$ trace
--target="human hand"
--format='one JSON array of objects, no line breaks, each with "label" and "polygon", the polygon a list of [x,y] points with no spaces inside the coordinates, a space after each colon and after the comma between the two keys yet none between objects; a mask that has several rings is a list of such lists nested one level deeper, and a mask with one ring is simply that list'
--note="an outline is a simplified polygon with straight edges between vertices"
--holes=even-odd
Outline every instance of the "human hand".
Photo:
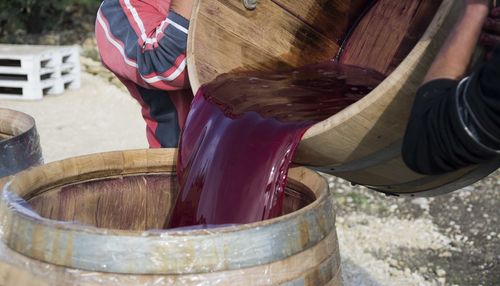
[{"label": "human hand", "polygon": [[438,78],[461,79],[465,75],[475,49],[479,39],[485,22],[488,17],[489,11],[490,0],[460,0],[462,4],[466,4],[463,14],[457,22],[427,73],[424,79],[424,83]]},{"label": "human hand", "polygon": [[491,3],[491,0],[465,0],[465,4],[468,6],[469,5],[484,5],[488,7],[490,7]]},{"label": "human hand", "polygon": [[490,0],[464,0],[465,4],[465,14],[471,14],[475,16],[476,17],[482,18],[486,18],[492,5],[492,1]]},{"label": "human hand", "polygon": [[493,9],[489,16],[486,20],[483,29],[483,31],[480,37],[480,43],[490,49],[500,45],[500,7],[498,7]]}]

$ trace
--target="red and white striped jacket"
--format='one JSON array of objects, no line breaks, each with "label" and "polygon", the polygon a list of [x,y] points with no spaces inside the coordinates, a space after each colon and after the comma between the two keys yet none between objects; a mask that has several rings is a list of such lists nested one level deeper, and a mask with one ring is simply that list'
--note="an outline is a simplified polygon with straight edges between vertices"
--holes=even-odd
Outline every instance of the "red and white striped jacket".
[{"label": "red and white striped jacket", "polygon": [[96,25],[96,36],[99,50],[103,64],[115,74],[126,86],[134,98],[138,100],[142,107],[142,114],[147,124],[147,136],[151,147],[177,147],[180,132],[186,117],[192,97],[192,92],[189,88],[186,66],[186,50],[189,21],[170,9],[171,0],[105,0],[98,11]]}]

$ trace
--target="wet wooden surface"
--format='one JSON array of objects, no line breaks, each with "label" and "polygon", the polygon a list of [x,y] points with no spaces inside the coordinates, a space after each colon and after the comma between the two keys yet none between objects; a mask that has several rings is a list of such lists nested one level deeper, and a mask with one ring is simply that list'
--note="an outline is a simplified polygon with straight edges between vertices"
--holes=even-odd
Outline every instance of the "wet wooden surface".
[{"label": "wet wooden surface", "polygon": [[102,228],[132,230],[161,229],[169,216],[170,209],[178,192],[176,177],[167,175],[152,175],[148,176],[130,176],[121,178],[92,181],[80,184],[76,184],[54,189],[32,198],[28,201],[34,210],[42,216],[50,219],[62,221],[70,221]]},{"label": "wet wooden surface", "polygon": [[217,75],[233,71],[248,70],[261,70],[274,71],[332,59],[337,55],[342,38],[364,9],[369,0],[352,0],[348,1],[334,0],[312,0],[296,1],[288,0],[260,1],[256,10],[249,11],[244,8],[240,0],[198,0],[196,4],[190,27],[188,46],[188,67],[191,86],[196,91],[201,85],[214,79]]},{"label": "wet wooden surface", "polygon": [[391,73],[406,57],[421,37],[429,25],[433,18],[442,1],[436,0],[402,0],[398,1],[390,0],[379,0],[363,18],[355,29],[344,47],[342,55],[340,59],[342,63],[350,64],[373,69],[387,75]]},{"label": "wet wooden surface", "polygon": [[372,0],[304,0],[300,1],[292,0],[271,0],[305,24],[309,26],[317,32],[338,43],[341,44],[346,34],[356,22],[369,7]]},{"label": "wet wooden surface", "polygon": [[[154,229],[162,229],[170,219],[171,210],[179,190],[176,176],[168,175],[141,175],[137,176],[128,176],[120,178],[97,180],[60,187],[49,190],[28,200],[33,210],[43,217],[55,220],[71,222],[103,228],[140,231]],[[297,184],[287,189],[284,204],[283,214],[287,214],[298,210],[313,202],[315,198],[314,194],[305,187]]]}]

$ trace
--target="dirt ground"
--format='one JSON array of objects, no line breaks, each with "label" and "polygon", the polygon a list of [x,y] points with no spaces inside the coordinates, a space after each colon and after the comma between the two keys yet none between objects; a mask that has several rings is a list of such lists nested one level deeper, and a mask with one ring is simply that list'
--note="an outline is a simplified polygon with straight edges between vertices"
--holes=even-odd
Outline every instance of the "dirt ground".
[{"label": "dirt ground", "polygon": [[[500,285],[500,185],[500,174],[496,173],[481,182],[452,194],[429,199],[415,198],[411,199],[388,197],[360,187],[352,187],[342,180],[327,177],[337,196],[338,229],[345,282],[346,286],[417,285]],[[0,100],[0,106],[23,111],[33,116],[36,120],[46,162],[84,154],[116,150],[142,148],[147,147],[143,123],[138,104],[124,91],[102,77],[83,73],[81,89],[67,92],[60,96],[47,96],[42,101],[28,102]]]},{"label": "dirt ground", "polygon": [[498,172],[477,183],[454,193],[433,198],[398,198],[385,196],[362,187],[351,187],[341,180],[330,178],[331,184],[336,190],[338,211],[337,229],[339,233],[346,285],[482,285],[486,286],[500,285],[500,216],[498,210],[500,206],[500,173]]},{"label": "dirt ground", "polygon": [[144,148],[148,147],[145,135],[145,125],[140,113],[140,107],[126,92],[97,76],[82,73],[82,87],[77,90],[68,90],[61,96],[46,96],[40,101],[16,101],[0,100],[0,107],[10,108],[24,112],[34,117],[40,137],[45,163],[69,157],[93,153],[118,150]]}]

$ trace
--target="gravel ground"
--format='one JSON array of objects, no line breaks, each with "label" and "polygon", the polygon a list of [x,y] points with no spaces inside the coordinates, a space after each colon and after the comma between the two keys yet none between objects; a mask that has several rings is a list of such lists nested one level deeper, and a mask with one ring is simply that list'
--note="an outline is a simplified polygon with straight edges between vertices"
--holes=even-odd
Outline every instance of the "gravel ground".
[{"label": "gravel ground", "polygon": [[[497,173],[472,186],[452,194],[429,199],[410,199],[390,197],[359,187],[353,187],[339,179],[327,177],[337,196],[338,229],[345,282],[345,286],[414,285],[500,285],[500,192],[500,174]],[[0,106],[23,111],[33,116],[36,120],[46,163],[76,155],[116,150],[142,148],[147,147],[144,131],[145,126],[140,115],[139,107],[123,89],[116,86],[116,81],[93,61],[84,58],[84,69],[95,75],[83,73],[81,90],[67,91],[64,95],[47,97],[38,102],[0,101]]]},{"label": "gravel ground", "polygon": [[327,177],[337,196],[337,229],[339,234],[346,285],[482,285],[487,286],[500,284],[500,215],[498,211],[500,204],[500,171],[473,185],[453,193],[433,198],[405,198],[389,197],[361,187],[352,187],[343,180]]}]

